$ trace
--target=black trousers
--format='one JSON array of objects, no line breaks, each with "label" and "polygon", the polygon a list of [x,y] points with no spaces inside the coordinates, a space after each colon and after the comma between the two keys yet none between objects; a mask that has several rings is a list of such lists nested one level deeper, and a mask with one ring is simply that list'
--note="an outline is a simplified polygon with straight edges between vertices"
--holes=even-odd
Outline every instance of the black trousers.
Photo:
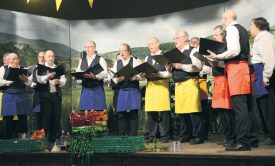
[{"label": "black trousers", "polygon": [[203,116],[202,112],[197,112],[199,113],[183,114],[179,114],[180,122],[180,129],[179,138],[182,139],[186,139],[186,140],[194,138],[204,139],[204,135]]},{"label": "black trousers", "polygon": [[[263,130],[266,136],[270,138],[275,141],[275,115],[274,111],[275,105],[275,88],[271,86],[267,88],[268,92],[268,94],[256,99],[257,105],[257,106],[259,113]],[[275,84],[275,82],[272,83]],[[273,75],[275,75],[274,73]]]},{"label": "black trousers", "polygon": [[208,99],[204,99],[206,100],[201,100],[202,115],[203,125],[203,137],[204,139],[208,138],[210,123],[210,106],[208,102]]},{"label": "black trousers", "polygon": [[118,122],[119,130],[119,134],[122,135],[136,136],[138,131],[138,110],[136,109],[137,110],[132,110],[128,112],[126,111],[122,112],[118,112],[118,117],[119,121]]},{"label": "black trousers", "polygon": [[4,117],[5,121],[5,127],[4,132],[5,130],[4,136],[5,134],[4,138],[7,139],[17,138],[19,137],[19,133],[26,133],[28,132],[27,123],[27,115],[18,115],[18,120],[13,120],[14,116],[8,116]]},{"label": "black trousers", "polygon": [[6,120],[4,119],[2,120],[0,120],[0,139],[5,139],[6,137],[6,129],[5,124],[6,126]]},{"label": "black trousers", "polygon": [[158,130],[160,134],[160,137],[165,139],[169,139],[170,123],[170,111],[165,111],[157,112],[151,111],[153,112],[147,112],[149,125],[149,137],[151,137],[155,138],[157,134]]},{"label": "black trousers", "polygon": [[252,105],[251,101],[252,101],[251,95],[234,95],[236,96],[231,96],[232,108],[234,111],[236,126],[236,142],[239,143],[250,146],[250,144],[255,142],[256,143],[258,142],[257,133],[257,129],[256,116],[251,106]]},{"label": "black trousers", "polygon": [[221,120],[222,125],[224,130],[224,135],[225,141],[235,141],[236,139],[236,125],[235,118],[233,110],[221,109],[215,109],[220,112]]},{"label": "black trousers", "polygon": [[42,124],[43,120],[43,116],[42,112],[36,112],[34,113],[35,123],[35,130],[41,130],[43,128]]},{"label": "black trousers", "polygon": [[42,126],[45,130],[48,140],[52,142],[57,141],[55,140],[59,138],[60,130],[61,111],[61,97],[56,93],[51,93],[49,97],[41,97],[41,112],[43,117],[42,118]]}]

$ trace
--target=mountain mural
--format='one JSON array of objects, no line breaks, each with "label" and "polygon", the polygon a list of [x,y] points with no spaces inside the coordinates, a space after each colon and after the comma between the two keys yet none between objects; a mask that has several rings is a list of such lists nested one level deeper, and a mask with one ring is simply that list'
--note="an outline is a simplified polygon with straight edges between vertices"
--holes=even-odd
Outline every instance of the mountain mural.
[{"label": "mountain mural", "polygon": [[[41,39],[37,40],[28,39],[15,35],[10,34],[0,33],[0,57],[2,57],[5,52],[14,52],[18,53],[20,57],[25,57],[20,59],[23,61],[21,63],[24,65],[30,65],[36,63],[36,57],[38,52],[46,50],[51,49],[54,51],[58,61],[63,61],[66,59],[67,63],[71,62],[70,61],[70,55],[75,55],[79,53],[76,50],[72,49],[68,46],[64,44],[52,42],[49,42]],[[61,59],[66,58],[63,60]]]}]

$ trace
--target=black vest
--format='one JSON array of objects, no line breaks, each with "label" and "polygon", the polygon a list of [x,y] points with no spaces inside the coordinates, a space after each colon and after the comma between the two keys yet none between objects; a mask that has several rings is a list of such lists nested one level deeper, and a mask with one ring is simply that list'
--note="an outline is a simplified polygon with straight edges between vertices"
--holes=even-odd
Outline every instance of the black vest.
[{"label": "black vest", "polygon": [[32,75],[33,75],[33,80],[32,81],[37,84],[36,85],[34,88],[35,91],[39,91],[44,89],[48,89],[48,85],[39,83],[37,80],[37,67],[38,66],[34,67]]},{"label": "black vest", "polygon": [[[159,71],[166,71],[166,70],[165,66],[158,64],[160,63],[155,62],[154,66],[153,63],[153,59],[151,55],[149,55],[147,61],[147,62],[153,66],[153,67]],[[147,80],[150,81],[155,81],[165,79],[165,78],[156,77],[151,75],[150,76],[146,76]]]},{"label": "black vest", "polygon": [[[82,86],[86,88],[94,88],[99,86],[103,86],[103,80],[91,79],[85,79],[83,80],[82,81]],[[81,70],[83,71],[89,68],[90,67],[92,67],[99,63],[101,56],[99,56],[96,54],[94,59],[91,63],[89,67],[88,64],[88,62],[86,58],[86,56],[84,56],[82,57],[82,61],[80,67]]]},{"label": "black vest", "polygon": [[[39,91],[41,97],[48,98],[50,97],[50,86],[49,81],[45,84],[40,84]],[[62,99],[62,94],[61,89],[59,85],[55,85],[56,91],[56,92],[61,99]],[[53,79],[60,79],[60,77],[56,77]],[[46,75],[41,75],[43,76],[47,75],[45,74]]]},{"label": "black vest", "polygon": [[[173,69],[172,72],[172,77],[174,82],[180,82],[190,79],[190,78],[194,78],[199,76],[199,72],[187,72],[180,69]],[[191,57],[190,59],[190,54],[193,48],[194,47],[189,46],[189,49],[188,50],[184,50],[184,52],[182,53],[176,48],[174,48],[178,51],[175,51],[175,53],[180,54],[184,54],[184,59],[179,63],[184,64],[192,64]]]},{"label": "black vest", "polygon": [[[139,89],[139,82],[138,80],[132,81],[129,80],[129,78],[125,78],[125,80],[119,83],[118,84],[118,88],[123,89],[128,88],[132,87],[130,88],[135,88]],[[123,64],[122,60],[118,60],[117,63],[117,71],[118,71],[124,67]],[[132,59],[130,59],[128,64],[130,64],[133,68],[133,57],[130,58]]]},{"label": "black vest", "polygon": [[[22,81],[16,81],[14,82],[7,87],[6,89],[25,89],[26,87],[25,83]],[[7,77],[10,69],[8,66],[4,66],[5,71],[3,79],[4,77],[5,81]],[[23,68],[21,65],[20,68]]]},{"label": "black vest", "polygon": [[227,63],[233,61],[239,61],[243,60],[248,61],[248,57],[250,52],[250,50],[249,35],[246,29],[240,25],[238,24],[234,24],[236,25],[232,25],[236,27],[239,33],[239,37],[240,49],[241,50],[239,54],[240,55],[238,55],[233,58],[229,59],[225,59],[225,63]]}]

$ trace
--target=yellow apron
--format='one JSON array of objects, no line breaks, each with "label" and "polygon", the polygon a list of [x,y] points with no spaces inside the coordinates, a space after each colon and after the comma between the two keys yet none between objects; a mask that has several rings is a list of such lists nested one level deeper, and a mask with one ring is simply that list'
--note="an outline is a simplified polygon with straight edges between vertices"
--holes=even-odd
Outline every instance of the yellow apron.
[{"label": "yellow apron", "polygon": [[4,92],[0,91],[0,121],[3,120],[2,113],[2,99],[3,93]]},{"label": "yellow apron", "polygon": [[207,84],[207,80],[205,79],[199,79],[199,86],[200,100],[204,100],[208,99],[208,93]]},{"label": "yellow apron", "polygon": [[170,100],[169,87],[168,80],[164,79],[166,80],[148,81],[146,88],[145,101],[145,111],[170,111]]},{"label": "yellow apron", "polygon": [[188,113],[192,113],[201,112],[201,108],[199,90],[199,86],[198,79],[196,78],[192,78],[185,81],[175,83],[175,113],[181,114]]}]

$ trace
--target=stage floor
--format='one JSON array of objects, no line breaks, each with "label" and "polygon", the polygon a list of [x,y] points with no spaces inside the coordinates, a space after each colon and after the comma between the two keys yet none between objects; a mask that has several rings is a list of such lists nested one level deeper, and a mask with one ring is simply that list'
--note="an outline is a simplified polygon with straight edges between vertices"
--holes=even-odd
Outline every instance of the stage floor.
[{"label": "stage floor", "polygon": [[273,145],[259,146],[258,148],[254,148],[253,147],[251,151],[237,151],[232,152],[228,151],[225,151],[225,148],[221,145],[217,145],[217,141],[222,141],[222,136],[220,135],[214,135],[209,137],[209,139],[202,144],[195,145],[191,145],[188,143],[182,143],[180,144],[180,148],[174,148],[174,144],[172,140],[168,143],[161,144],[164,146],[162,147],[167,147],[167,150],[162,150],[155,152],[146,152],[142,151],[137,153],[144,154],[159,154],[176,155],[174,154],[181,155],[187,155],[208,156],[244,156],[251,157],[255,156],[260,157],[260,156],[265,157],[275,157],[275,145]]},{"label": "stage floor", "polygon": [[188,166],[275,166],[275,145],[269,146],[261,146],[258,148],[254,148],[250,151],[241,151],[227,152],[222,145],[217,145],[217,141],[222,141],[223,137],[222,135],[211,135],[208,140],[203,144],[195,145],[191,145],[188,143],[181,143],[179,149],[174,149],[173,140],[168,143],[162,144],[162,147],[166,147],[168,149],[157,151],[152,152],[140,151],[141,152],[127,154],[123,153],[116,153],[96,154],[93,158],[92,165],[99,166],[105,165],[132,166],[177,166],[181,165]]}]

